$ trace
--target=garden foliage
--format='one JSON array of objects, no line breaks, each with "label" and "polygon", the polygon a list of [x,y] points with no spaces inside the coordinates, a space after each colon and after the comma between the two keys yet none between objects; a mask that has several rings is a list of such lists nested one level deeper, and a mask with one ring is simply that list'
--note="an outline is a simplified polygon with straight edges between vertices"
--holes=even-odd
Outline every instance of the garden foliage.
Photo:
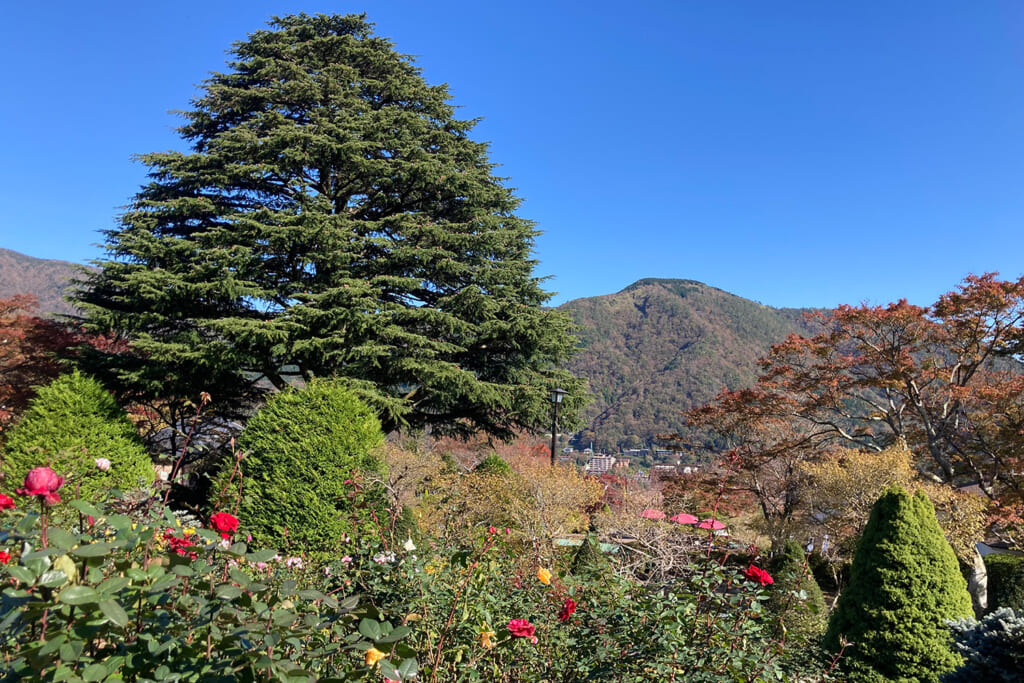
[{"label": "garden foliage", "polygon": [[942,683],[974,683],[981,681],[988,683],[1012,683],[1020,680],[1024,672],[1024,613],[1007,608],[1000,608],[986,616],[979,622],[972,619],[957,620],[950,624],[957,649],[964,657],[964,662],[953,672],[942,677]]},{"label": "garden foliage", "polygon": [[[77,491],[80,499],[95,502],[113,488],[126,491],[154,483],[155,471],[134,426],[112,396],[95,380],[76,371],[62,376],[40,389],[21,418],[9,431],[3,449],[3,469],[6,482],[21,482],[29,470],[40,465],[47,465],[67,479],[66,490]],[[97,461],[110,461],[102,468],[97,466]]]},{"label": "garden foliage", "polygon": [[[780,633],[803,642],[816,643],[824,633],[828,617],[827,609],[822,592],[809,566],[803,549],[797,541],[791,539],[786,544],[782,553],[776,557],[770,565],[771,573],[775,580],[775,586],[767,606],[773,613],[778,615]],[[798,604],[802,605],[802,609],[791,609]]]},{"label": "garden foliage", "polygon": [[[953,649],[946,621],[973,615],[971,603],[956,557],[937,523],[933,507],[922,491],[910,496],[903,488],[893,487],[885,492],[874,505],[854,557],[849,586],[841,593],[825,637],[825,646],[833,652],[843,651],[841,664],[852,680],[876,682],[905,681],[936,682],[941,674],[959,665],[960,657]],[[851,643],[842,650],[842,639]]]},{"label": "garden foliage", "polygon": [[226,507],[240,495],[237,514],[247,520],[249,531],[258,542],[314,552],[334,550],[346,534],[351,534],[360,523],[370,519],[372,512],[383,504],[382,487],[372,481],[384,472],[384,465],[376,450],[384,440],[377,417],[341,380],[315,380],[303,389],[290,389],[275,395],[249,422],[239,440],[239,457],[227,462],[215,485]]},{"label": "garden foliage", "polygon": [[987,588],[988,608],[991,612],[1000,608],[1008,608],[1024,612],[1024,556],[1008,554],[988,554],[984,559],[988,580]]},{"label": "garden foliage", "polygon": [[[489,681],[507,683],[546,681],[614,681],[638,683],[654,680],[703,682],[780,680],[789,671],[813,680],[828,680],[824,666],[796,659],[798,651],[773,635],[773,621],[763,606],[773,588],[751,579],[738,566],[721,564],[717,540],[714,559],[695,554],[688,572],[662,585],[644,586],[609,569],[575,576],[564,571],[569,559],[539,556],[536,545],[513,529],[491,528],[459,543],[452,534],[431,550],[377,552],[370,563],[364,560],[355,574],[361,592],[371,596],[384,615],[412,626],[407,642],[417,652],[423,681]],[[336,587],[353,574],[338,566]],[[352,554],[366,559],[372,547]]]},{"label": "garden foliage", "polygon": [[[373,619],[354,597],[326,595],[290,577],[273,550],[254,550],[210,529],[185,528],[167,511],[132,518],[80,501],[70,503],[82,514],[76,527],[48,526],[46,516],[17,509],[0,513],[0,530],[12,549],[0,552],[0,582],[3,586],[0,608],[0,679],[31,681],[315,681],[333,676],[353,679],[384,670],[398,678],[416,670],[412,653],[399,642],[409,630]],[[365,654],[372,649],[394,660],[369,666]]]}]

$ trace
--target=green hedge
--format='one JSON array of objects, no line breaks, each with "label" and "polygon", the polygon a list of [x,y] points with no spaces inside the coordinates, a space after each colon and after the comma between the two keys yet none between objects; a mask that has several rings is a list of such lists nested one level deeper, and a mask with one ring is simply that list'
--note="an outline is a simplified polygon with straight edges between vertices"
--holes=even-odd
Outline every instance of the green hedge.
[{"label": "green hedge", "polygon": [[984,559],[988,578],[988,612],[992,612],[1000,608],[1008,608],[1024,612],[1024,556],[1000,553],[986,555]]}]

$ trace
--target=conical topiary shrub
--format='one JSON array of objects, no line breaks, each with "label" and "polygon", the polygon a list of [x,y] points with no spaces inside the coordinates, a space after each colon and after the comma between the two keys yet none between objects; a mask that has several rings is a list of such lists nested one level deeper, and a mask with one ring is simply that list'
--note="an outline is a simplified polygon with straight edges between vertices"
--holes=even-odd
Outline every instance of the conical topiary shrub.
[{"label": "conical topiary shrub", "polygon": [[28,471],[39,466],[48,466],[66,479],[61,495],[65,499],[77,498],[95,502],[113,488],[128,490],[152,484],[156,477],[152,463],[134,426],[109,392],[97,381],[76,371],[62,376],[40,389],[21,418],[8,433],[3,450],[3,473],[8,486],[21,483]]},{"label": "conical topiary shrub", "polygon": [[797,541],[790,539],[786,544],[782,553],[776,557],[768,567],[775,582],[767,606],[779,618],[779,637],[785,635],[787,642],[795,640],[816,644],[825,630],[827,622],[827,610],[822,592],[809,567],[802,547]]},{"label": "conical topiary shrub", "polygon": [[854,556],[849,586],[843,591],[830,621],[824,642],[827,649],[836,652],[840,650],[840,636],[849,642],[839,663],[851,681],[937,683],[940,675],[955,668],[962,659],[953,650],[947,621],[973,615],[970,597],[953,551],[942,534],[929,499],[920,491],[912,497],[900,487],[891,487],[876,501]]},{"label": "conical topiary shrub", "polygon": [[386,470],[382,459],[375,449],[385,440],[377,416],[343,382],[335,380],[314,380],[304,389],[289,389],[274,396],[249,421],[238,442],[243,458],[238,464],[229,461],[214,485],[215,506],[223,510],[234,510],[238,493],[237,514],[256,543],[301,551],[324,552],[336,549],[346,534],[351,534],[359,524],[371,518],[371,510],[383,519],[384,496],[380,487],[360,478],[360,474],[379,474]]},{"label": "conical topiary shrub", "polygon": [[607,571],[609,563],[601,551],[599,541],[596,534],[592,532],[587,534],[582,543],[573,555],[570,567],[570,574],[579,577],[594,574],[599,574]]}]

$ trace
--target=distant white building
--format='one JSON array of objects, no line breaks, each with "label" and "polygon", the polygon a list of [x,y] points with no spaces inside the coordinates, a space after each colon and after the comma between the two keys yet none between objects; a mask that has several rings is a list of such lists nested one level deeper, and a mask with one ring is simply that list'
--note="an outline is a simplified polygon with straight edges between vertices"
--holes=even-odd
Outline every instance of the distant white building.
[{"label": "distant white building", "polygon": [[615,465],[617,459],[613,456],[599,454],[591,457],[585,467],[586,471],[591,474],[603,474],[609,472]]}]

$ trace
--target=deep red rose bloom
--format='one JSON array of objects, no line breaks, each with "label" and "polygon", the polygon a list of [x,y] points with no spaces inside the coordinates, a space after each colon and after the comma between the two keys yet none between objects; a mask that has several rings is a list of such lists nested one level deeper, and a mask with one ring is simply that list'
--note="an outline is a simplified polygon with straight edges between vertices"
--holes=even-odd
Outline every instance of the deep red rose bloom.
[{"label": "deep red rose bloom", "polygon": [[0,564],[6,565],[10,563],[11,557],[10,553],[6,551],[0,551]]},{"label": "deep red rose bloom", "polygon": [[167,528],[163,534],[163,538],[167,543],[169,548],[176,554],[194,560],[198,557],[197,553],[193,550],[194,544],[187,536],[178,537],[174,535],[174,529]]},{"label": "deep red rose bloom", "polygon": [[16,494],[27,496],[33,495],[40,497],[46,505],[53,505],[60,502],[60,496],[55,492],[63,486],[64,478],[58,475],[50,467],[39,467],[32,470],[26,475],[23,488],[17,489]]},{"label": "deep red rose bloom", "polygon": [[12,509],[16,507],[13,499],[5,494],[0,494],[0,510],[7,509]]},{"label": "deep red rose bloom", "polygon": [[218,512],[210,516],[210,521],[214,528],[221,533],[222,538],[228,538],[230,534],[236,531],[239,525],[239,520],[231,514],[222,512]]},{"label": "deep red rose bloom", "polygon": [[577,604],[573,599],[567,598],[559,615],[558,618],[561,622],[565,622],[569,620],[572,615],[576,610]]},{"label": "deep red rose bloom", "polygon": [[773,578],[769,575],[767,571],[761,569],[752,564],[742,573],[750,580],[759,583],[762,587],[773,584],[774,582]]},{"label": "deep red rose bloom", "polygon": [[526,619],[514,619],[509,621],[507,628],[513,636],[520,637],[534,637],[535,627]]}]

